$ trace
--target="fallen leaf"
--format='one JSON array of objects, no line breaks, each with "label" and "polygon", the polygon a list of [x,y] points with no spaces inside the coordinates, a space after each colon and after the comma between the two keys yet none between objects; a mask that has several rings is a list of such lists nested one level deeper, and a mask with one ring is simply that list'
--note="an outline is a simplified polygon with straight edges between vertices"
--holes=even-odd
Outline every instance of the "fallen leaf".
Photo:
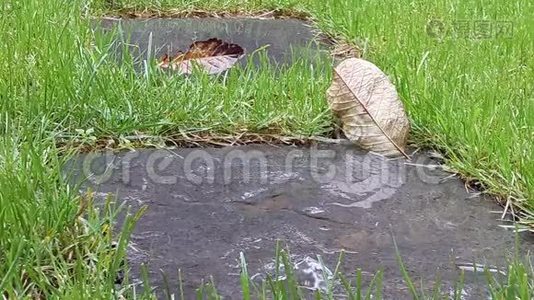
[{"label": "fallen leaf", "polygon": [[216,38],[212,38],[205,41],[197,41],[192,44],[187,52],[184,53],[180,51],[173,57],[170,57],[167,53],[162,57],[158,66],[164,69],[171,69],[177,71],[181,74],[189,74],[192,72],[194,64],[198,65],[209,74],[219,74],[232,67],[244,54],[244,49],[238,45],[225,42]]},{"label": "fallen leaf", "polygon": [[327,97],[330,108],[341,121],[343,131],[347,138],[364,149],[378,153],[388,157],[403,155],[409,158],[404,152],[410,127],[403,105],[399,98],[395,88],[388,78],[377,66],[363,59],[351,58],[341,62],[334,70],[334,76],[333,81],[327,92]]}]

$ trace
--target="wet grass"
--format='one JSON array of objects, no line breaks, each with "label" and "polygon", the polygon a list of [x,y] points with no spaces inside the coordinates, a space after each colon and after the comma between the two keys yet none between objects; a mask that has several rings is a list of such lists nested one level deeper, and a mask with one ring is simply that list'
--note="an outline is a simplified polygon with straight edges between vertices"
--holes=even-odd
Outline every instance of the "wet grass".
[{"label": "wet grass", "polygon": [[[49,299],[53,297],[68,299],[85,299],[97,294],[106,299],[111,299],[114,293],[115,281],[121,269],[125,253],[124,249],[135,222],[142,211],[126,217],[122,230],[119,234],[112,235],[111,226],[117,218],[118,207],[109,200],[105,205],[98,207],[94,203],[92,193],[80,195],[77,189],[68,188],[59,166],[63,164],[65,157],[58,155],[53,139],[27,130],[16,134],[8,133],[0,136],[0,299]],[[115,247],[113,241],[118,243]]]},{"label": "wet grass", "polygon": [[[111,11],[166,11],[170,9],[243,12],[275,10],[287,14],[309,15],[323,30],[362,47],[364,57],[374,62],[392,77],[408,110],[413,128],[412,140],[417,144],[437,149],[447,155],[447,163],[468,179],[481,180],[488,191],[503,196],[525,211],[523,222],[532,222],[534,203],[534,171],[532,141],[534,137],[533,65],[534,4],[530,1],[497,1],[488,6],[478,2],[444,1],[361,1],[355,0],[309,1],[174,1],[111,0],[85,1],[50,0],[45,2],[7,0],[0,3],[0,173],[0,295],[6,298],[87,298],[98,295],[105,299],[132,292],[128,287],[115,288],[114,284],[125,250],[125,244],[137,215],[119,233],[112,234],[108,229],[116,218],[117,209],[112,206],[98,207],[67,185],[60,171],[70,153],[58,152],[56,141],[61,138],[75,139],[91,146],[100,139],[112,137],[122,146],[128,146],[128,135],[143,134],[165,136],[185,132],[267,132],[286,135],[322,135],[332,130],[332,120],[327,110],[324,93],[328,85],[331,66],[326,63],[312,67],[304,61],[280,71],[268,67],[236,69],[221,81],[213,81],[202,75],[186,78],[171,77],[150,67],[139,77],[128,62],[119,66],[109,55],[110,38],[91,31],[89,16]],[[424,28],[431,19],[439,19],[449,28],[459,21],[513,22],[513,34],[479,38],[453,33],[441,37],[430,36]],[[508,283],[490,281],[494,299],[531,299],[533,274],[530,266],[515,262],[510,265]],[[111,240],[120,241],[116,248],[110,249]],[[356,288],[353,299],[361,299]]]}]

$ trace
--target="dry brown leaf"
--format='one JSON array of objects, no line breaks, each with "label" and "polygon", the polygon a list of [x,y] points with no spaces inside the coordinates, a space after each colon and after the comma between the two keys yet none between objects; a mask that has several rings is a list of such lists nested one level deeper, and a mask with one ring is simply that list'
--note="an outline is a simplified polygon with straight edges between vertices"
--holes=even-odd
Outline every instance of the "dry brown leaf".
[{"label": "dry brown leaf", "polygon": [[213,38],[204,41],[197,41],[192,44],[187,52],[184,53],[179,51],[172,59],[167,53],[163,56],[158,66],[164,69],[171,69],[177,71],[181,74],[189,74],[192,72],[194,64],[198,65],[209,74],[219,74],[232,67],[244,54],[244,49],[238,45],[225,42],[219,39]]},{"label": "dry brown leaf", "polygon": [[410,127],[403,105],[399,98],[394,86],[383,72],[375,65],[362,59],[351,58],[341,62],[334,70],[333,82],[327,92],[327,97],[331,110],[340,118],[345,136],[364,149],[388,156],[396,156],[403,155],[409,158],[404,152]]}]

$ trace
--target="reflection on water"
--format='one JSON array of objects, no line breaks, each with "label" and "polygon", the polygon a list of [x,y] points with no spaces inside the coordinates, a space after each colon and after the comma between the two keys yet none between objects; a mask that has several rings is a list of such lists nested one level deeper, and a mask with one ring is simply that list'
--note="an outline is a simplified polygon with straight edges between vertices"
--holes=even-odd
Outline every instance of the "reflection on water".
[{"label": "reflection on water", "polygon": [[[179,51],[186,51],[194,41],[205,40],[211,38],[219,38],[224,41],[237,44],[244,48],[248,55],[264,48],[271,61],[278,63],[288,63],[297,58],[301,58],[307,55],[315,55],[321,47],[317,37],[318,33],[309,25],[302,21],[286,19],[282,20],[266,20],[245,18],[241,19],[237,18],[226,19],[218,18],[185,18],[183,19],[155,19],[141,20],[137,19],[127,20],[104,19],[101,23],[101,27],[107,30],[116,29],[129,48],[133,55],[138,58],[138,62],[150,58],[160,58],[167,53],[172,55]],[[247,59],[243,59],[243,64]],[[259,64],[259,59],[255,60]]]}]

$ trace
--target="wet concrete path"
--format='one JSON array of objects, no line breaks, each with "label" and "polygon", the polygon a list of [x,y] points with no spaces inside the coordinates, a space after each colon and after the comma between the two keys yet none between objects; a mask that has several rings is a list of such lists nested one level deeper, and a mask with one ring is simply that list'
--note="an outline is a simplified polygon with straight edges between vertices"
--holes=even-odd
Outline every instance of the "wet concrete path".
[{"label": "wet concrete path", "polygon": [[[324,288],[323,273],[318,266],[319,255],[329,270],[334,271],[341,249],[346,253],[340,269],[349,276],[355,273],[356,268],[361,268],[367,282],[380,267],[384,270],[384,287],[386,299],[410,299],[400,274],[393,243],[393,235],[397,241],[400,253],[413,279],[430,290],[436,277],[441,277],[444,292],[453,285],[462,263],[475,263],[506,268],[505,257],[513,251],[514,235],[498,226],[500,215],[491,212],[501,210],[492,200],[468,193],[460,180],[434,167],[438,163],[421,154],[409,163],[404,160],[391,161],[344,146],[331,145],[307,148],[252,145],[239,147],[162,150],[142,150],[112,154],[91,154],[79,157],[70,167],[76,180],[90,178],[84,188],[90,186],[102,196],[112,193],[132,207],[148,206],[148,210],[137,225],[129,251],[129,262],[136,277],[141,264],[148,263],[150,279],[154,285],[161,288],[163,281],[160,269],[167,274],[169,282],[178,282],[177,270],[181,268],[185,281],[185,292],[190,294],[203,281],[209,281],[212,275],[221,295],[226,299],[239,299],[239,256],[242,251],[247,259],[250,275],[259,280],[273,271],[273,259],[277,240],[290,250],[293,263],[299,263],[303,286]],[[468,275],[465,290],[465,299],[482,299],[484,278]],[[532,245],[532,240],[524,240],[525,249]]]}]

